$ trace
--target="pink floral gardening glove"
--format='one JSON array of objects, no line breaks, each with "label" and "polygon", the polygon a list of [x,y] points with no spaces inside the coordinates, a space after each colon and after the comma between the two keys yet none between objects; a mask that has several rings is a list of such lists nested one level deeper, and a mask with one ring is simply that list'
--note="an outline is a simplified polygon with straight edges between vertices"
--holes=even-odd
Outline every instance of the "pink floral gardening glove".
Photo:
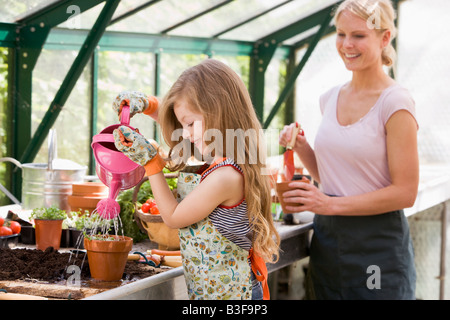
[{"label": "pink floral gardening glove", "polygon": [[123,106],[126,105],[130,106],[130,117],[134,116],[137,113],[143,113],[149,115],[155,112],[158,108],[158,100],[153,96],[148,96],[142,92],[136,91],[123,91],[115,98],[112,105],[115,112],[120,116],[121,111]]},{"label": "pink floral gardening glove", "polygon": [[165,162],[159,154],[157,150],[158,146],[156,142],[152,140],[150,142],[138,132],[126,126],[120,126],[112,132],[113,134],[116,148],[128,157],[129,159],[145,168],[147,176],[157,173],[163,170]]}]

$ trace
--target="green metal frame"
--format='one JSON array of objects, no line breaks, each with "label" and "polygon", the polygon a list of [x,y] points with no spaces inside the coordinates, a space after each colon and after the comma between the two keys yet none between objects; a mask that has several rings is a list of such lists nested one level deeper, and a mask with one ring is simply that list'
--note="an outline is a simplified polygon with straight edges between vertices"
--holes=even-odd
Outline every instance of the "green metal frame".
[{"label": "green metal frame", "polygon": [[[91,58],[92,75],[91,80],[91,135],[96,134],[97,107],[98,51],[139,51],[153,53],[155,62],[155,94],[160,96],[160,55],[166,53],[183,53],[215,55],[250,56],[250,75],[249,90],[252,97],[255,109],[264,128],[268,127],[280,110],[283,103],[287,104],[284,116],[286,123],[295,120],[294,94],[295,82],[316,46],[322,38],[335,31],[330,23],[332,9],[342,1],[336,1],[307,15],[300,17],[294,22],[254,42],[219,39],[220,35],[224,34],[292,1],[288,0],[275,5],[215,34],[210,38],[174,36],[165,34],[207,13],[226,5],[232,1],[225,0],[179,23],[167,28],[158,34],[151,34],[105,31],[106,27],[130,16],[163,0],[150,0],[112,20],[113,13],[121,0],[62,0],[53,3],[13,23],[0,23],[0,46],[10,48],[9,67],[9,102],[12,115],[9,150],[12,157],[24,162],[32,162],[70,94],[84,68]],[[80,50],[35,133],[31,135],[32,95],[32,73],[37,60],[43,48],[54,50]],[[288,68],[286,83],[268,116],[264,119],[265,72],[274,56],[286,59]],[[105,3],[103,8],[91,30],[62,29],[56,27],[68,19],[67,6],[77,5],[82,13],[102,3]],[[21,197],[21,182],[20,171],[15,170],[10,188],[16,197]],[[283,45],[284,41],[317,27],[318,31],[305,37],[292,45]],[[298,50],[308,45],[306,52],[299,63],[295,63]],[[93,156],[90,160],[90,173],[94,173],[94,161]],[[401,0],[394,0],[394,6],[398,9]]]},{"label": "green metal frame", "polygon": [[[324,20],[331,16],[331,12],[334,7],[342,1],[337,1],[337,2],[323,8],[311,14],[301,18],[297,21],[283,28],[272,33],[257,41],[255,45],[255,54],[251,61],[250,92],[254,100],[253,101],[255,108],[260,120],[264,125],[265,129],[269,125],[274,115],[272,115],[268,122],[263,120],[264,109],[265,73],[270,62],[273,57],[276,50],[282,42],[317,26],[323,24]],[[293,79],[295,83],[298,73]],[[280,106],[275,105],[277,111]],[[293,87],[293,82],[288,84]],[[282,103],[286,98],[284,96]],[[324,32],[322,31],[321,37]]]},{"label": "green metal frame", "polygon": [[281,92],[279,97],[266,120],[264,121],[263,128],[267,128],[282,104],[291,93],[294,88],[295,82],[301,71],[314,50],[316,46],[322,37],[329,26],[331,19],[332,19],[331,10],[326,14],[325,13],[325,18],[320,27],[318,31],[312,39],[308,46],[307,50],[303,56],[302,59],[290,75],[288,80],[285,86]]}]

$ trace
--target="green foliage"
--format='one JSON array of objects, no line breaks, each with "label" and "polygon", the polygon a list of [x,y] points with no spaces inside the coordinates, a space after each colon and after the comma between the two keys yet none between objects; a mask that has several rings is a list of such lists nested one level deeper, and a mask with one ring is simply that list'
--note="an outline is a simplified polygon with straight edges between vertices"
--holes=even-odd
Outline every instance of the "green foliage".
[{"label": "green foliage", "polygon": [[[0,158],[7,156],[8,152],[7,148],[8,144],[8,134],[9,126],[7,121],[8,117],[7,107],[8,89],[8,48],[0,47]],[[9,169],[8,171],[6,163],[0,163],[0,183],[5,186],[8,186],[9,176]],[[0,191],[0,205],[6,205],[10,203],[9,198],[4,194]]]},{"label": "green foliage", "polygon": [[99,214],[94,212],[94,213],[89,214],[89,211],[86,210],[84,214],[80,211],[76,212],[71,212],[72,218],[66,220],[69,227],[71,227],[81,231],[81,230],[92,229],[96,228],[102,230],[109,228],[111,225],[111,221],[101,218]]},{"label": "green foliage", "polygon": [[32,213],[30,217],[33,219],[52,220],[63,220],[67,218],[67,215],[65,211],[58,208],[54,206],[47,208],[46,207],[38,208],[33,209]]}]

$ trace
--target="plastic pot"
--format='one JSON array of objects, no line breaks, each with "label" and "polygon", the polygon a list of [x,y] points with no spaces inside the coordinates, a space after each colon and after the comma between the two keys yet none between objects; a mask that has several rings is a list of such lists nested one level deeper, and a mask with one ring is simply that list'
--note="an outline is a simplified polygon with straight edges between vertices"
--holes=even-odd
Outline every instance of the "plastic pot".
[{"label": "plastic pot", "polygon": [[115,240],[92,240],[84,237],[84,245],[87,251],[89,266],[92,278],[103,281],[117,281],[122,278],[129,252],[132,249],[133,239],[125,236],[108,236],[109,237],[113,237]]},{"label": "plastic pot", "polygon": [[55,220],[35,219],[35,228],[36,246],[38,250],[45,251],[48,247],[52,247],[56,250],[59,250],[61,241],[62,231],[62,224],[63,220]]},{"label": "plastic pot", "polygon": [[[76,248],[77,249],[84,249],[84,237],[83,232],[84,231],[73,228],[69,228],[71,235],[72,242],[72,246]],[[84,230],[87,234],[90,234],[91,233],[91,229],[88,229]]]},{"label": "plastic pot", "polygon": [[32,226],[26,226],[22,225],[21,228],[20,238],[20,242],[24,244],[30,244],[34,245],[36,243],[35,236],[35,228]]},{"label": "plastic pot", "polygon": [[[279,182],[276,185],[276,190],[278,198],[282,208],[283,213],[292,213],[301,212],[301,206],[303,205],[296,203],[287,203],[285,202],[283,197],[283,193],[291,190],[295,190],[296,188],[289,187],[289,184],[295,180],[291,181],[287,181]],[[301,177],[301,179],[297,179],[302,182],[310,183],[310,179],[309,181],[306,177]],[[290,210],[286,209],[286,205],[291,206],[298,208],[298,210]]]},{"label": "plastic pot", "polygon": [[60,243],[60,247],[65,248],[72,247],[71,234],[69,229],[62,229],[61,239]]}]

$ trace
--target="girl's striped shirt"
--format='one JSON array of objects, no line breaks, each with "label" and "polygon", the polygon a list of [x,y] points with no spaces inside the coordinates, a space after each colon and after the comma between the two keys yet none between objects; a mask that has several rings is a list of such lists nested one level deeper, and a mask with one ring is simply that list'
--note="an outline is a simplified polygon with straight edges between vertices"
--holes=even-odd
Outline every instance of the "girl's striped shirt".
[{"label": "girl's striped shirt", "polygon": [[[233,206],[224,206],[220,205],[213,210],[209,217],[212,222],[221,234],[231,241],[245,250],[249,250],[252,246],[252,232],[248,218],[247,205],[245,199],[242,199],[239,203]],[[224,161],[207,170],[202,174],[201,181],[203,181],[210,173],[219,168],[225,166],[230,166],[242,174],[244,174],[242,170],[232,159],[226,158]]]}]

